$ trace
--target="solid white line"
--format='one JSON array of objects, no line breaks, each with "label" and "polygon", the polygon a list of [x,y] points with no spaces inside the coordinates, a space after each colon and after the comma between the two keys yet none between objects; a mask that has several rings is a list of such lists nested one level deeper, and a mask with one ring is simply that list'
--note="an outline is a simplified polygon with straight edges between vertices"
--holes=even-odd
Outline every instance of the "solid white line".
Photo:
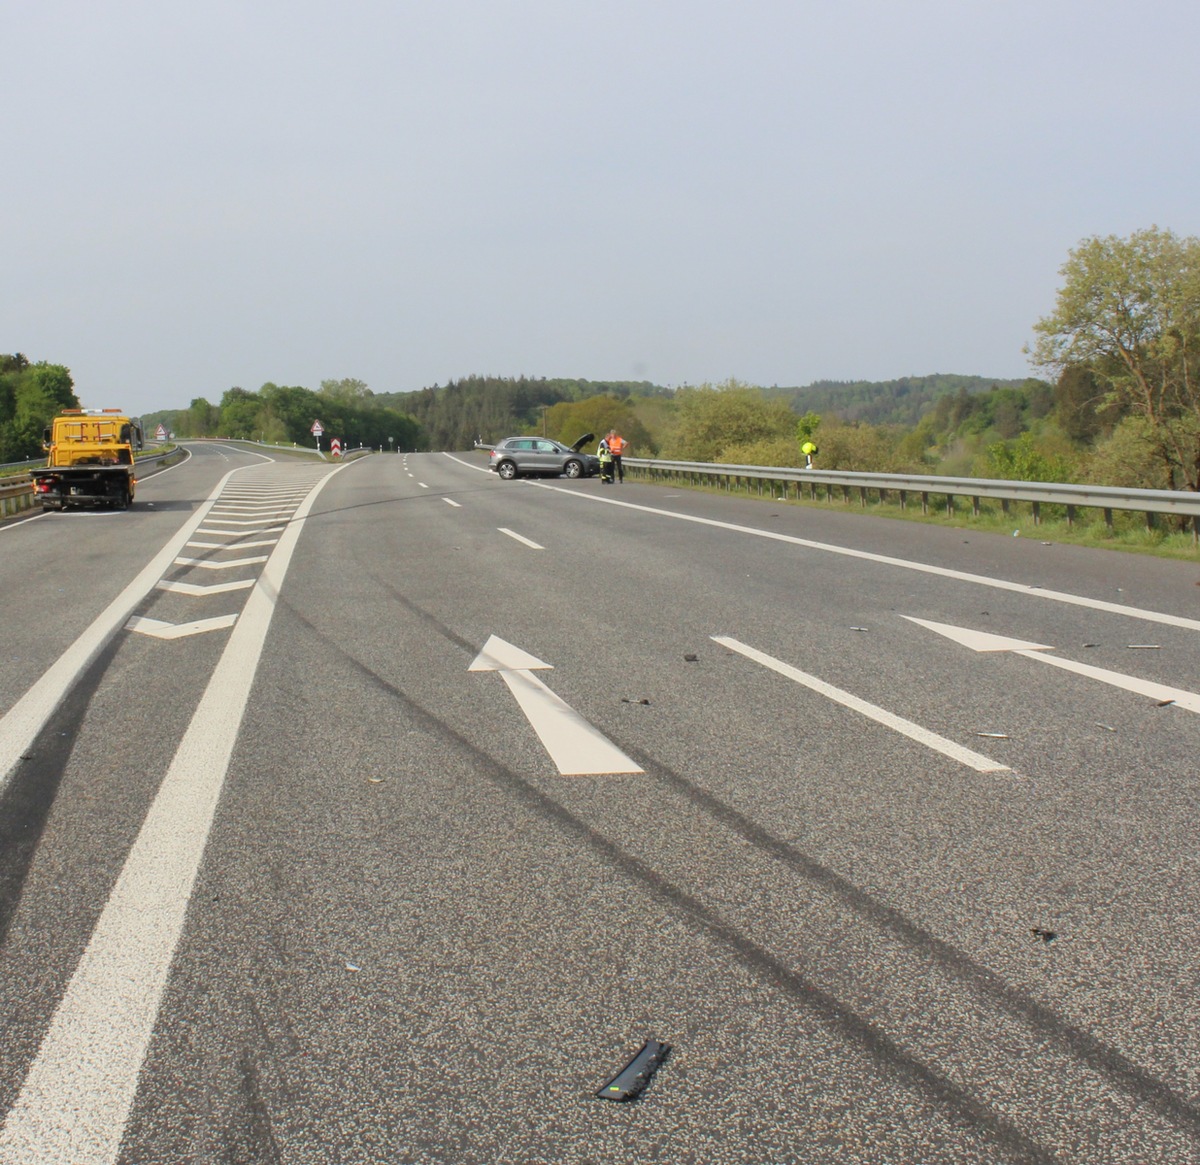
[{"label": "solid white line", "polygon": [[528,485],[557,492],[576,499],[617,506],[655,515],[745,534],[826,552],[1025,595],[1191,630],[1200,630],[1199,620],[1109,602],[936,566],[814,541],[780,533],[702,517],[674,512],[577,490],[570,490],[547,483],[529,481]]},{"label": "solid white line", "polygon": [[834,701],[959,762],[984,773],[1008,771],[1009,767],[966,748],[925,728],[866,701],[727,636],[711,636],[713,640]]},{"label": "solid white line", "polygon": [[528,670],[501,670],[501,675],[556,766],[562,775],[630,774],[644,771],[584,718],[547,687],[541,680]]},{"label": "solid white line", "polygon": [[507,528],[496,528],[500,532],[535,550],[544,550],[544,547],[529,539]]},{"label": "solid white line", "polygon": [[5,786],[13,770],[80,674],[86,669],[169,567],[192,534],[201,524],[230,477],[249,467],[230,471],[219,481],[208,498],[165,546],[24,695],[0,719],[0,791]]},{"label": "solid white line", "polygon": [[234,628],[45,1037],[21,1091],[0,1132],[0,1161],[13,1164],[31,1162],[113,1165],[117,1156],[193,887],[276,602],[305,518],[331,473],[315,485],[267,565]]}]

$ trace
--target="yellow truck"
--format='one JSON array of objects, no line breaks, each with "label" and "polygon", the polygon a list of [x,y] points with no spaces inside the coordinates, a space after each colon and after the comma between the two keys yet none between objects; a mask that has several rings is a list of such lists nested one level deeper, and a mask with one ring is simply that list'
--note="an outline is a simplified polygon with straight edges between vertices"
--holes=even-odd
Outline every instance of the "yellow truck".
[{"label": "yellow truck", "polygon": [[44,447],[48,452],[47,466],[30,471],[34,493],[45,509],[61,510],[69,506],[127,508],[132,504],[136,485],[134,453],[144,447],[140,423],[117,409],[90,410],[65,409],[44,432]]}]

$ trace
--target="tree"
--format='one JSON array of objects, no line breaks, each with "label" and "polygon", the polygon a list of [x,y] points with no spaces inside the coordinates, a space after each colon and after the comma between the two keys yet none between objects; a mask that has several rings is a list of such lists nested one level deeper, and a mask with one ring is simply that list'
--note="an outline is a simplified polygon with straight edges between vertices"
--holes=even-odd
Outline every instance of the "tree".
[{"label": "tree", "polygon": [[715,387],[707,385],[679,390],[676,395],[678,422],[668,454],[669,458],[699,461],[719,461],[725,448],[750,444],[778,437],[793,437],[797,418],[783,399],[766,400],[759,388],[731,380]]},{"label": "tree", "polygon": [[1200,239],[1179,237],[1156,226],[1136,232],[1126,239],[1113,236],[1087,238],[1069,253],[1054,311],[1034,325],[1038,336],[1031,354],[1036,365],[1064,372],[1070,368],[1088,369],[1104,391],[1103,404],[1141,420],[1140,430],[1160,468],[1160,487],[1200,490]]}]

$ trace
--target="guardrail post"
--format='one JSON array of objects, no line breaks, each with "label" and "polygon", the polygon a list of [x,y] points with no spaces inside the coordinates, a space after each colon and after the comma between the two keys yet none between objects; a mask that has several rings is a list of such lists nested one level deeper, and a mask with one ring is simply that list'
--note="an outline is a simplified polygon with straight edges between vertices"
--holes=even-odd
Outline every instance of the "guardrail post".
[{"label": "guardrail post", "polygon": [[1105,507],[1103,512],[1105,522],[1107,529],[1110,534],[1113,532],[1113,512],[1112,508]]},{"label": "guardrail post", "polygon": [[979,517],[980,513],[980,498],[976,496],[972,498],[973,517]]},{"label": "guardrail post", "polygon": [[927,492],[922,491],[921,497],[922,497],[922,515],[928,515],[929,509],[928,501],[929,497]]},{"label": "guardrail post", "polygon": [[950,518],[954,516],[954,499],[952,494],[946,494],[946,507],[947,517]]},{"label": "guardrail post", "polygon": [[898,491],[899,495],[899,504],[902,512],[906,510],[907,496],[907,491],[902,489]]},{"label": "guardrail post", "polygon": [[1075,507],[1069,503],[1066,507],[1066,516],[1067,524],[1069,529],[1073,527],[1075,515]]},{"label": "guardrail post", "polygon": [[1040,512],[1040,503],[1034,500],[1031,504],[1033,520],[1035,526],[1039,526],[1041,521]]},{"label": "guardrail post", "polygon": [[860,487],[860,508],[866,509],[867,505],[867,487]]}]

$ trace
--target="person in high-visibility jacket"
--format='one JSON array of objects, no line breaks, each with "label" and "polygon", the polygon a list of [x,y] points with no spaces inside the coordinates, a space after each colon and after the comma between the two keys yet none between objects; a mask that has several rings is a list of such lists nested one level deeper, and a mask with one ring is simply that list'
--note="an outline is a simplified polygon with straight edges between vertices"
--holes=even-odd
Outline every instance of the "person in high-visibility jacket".
[{"label": "person in high-visibility jacket", "polygon": [[613,479],[613,457],[606,438],[602,438],[599,444],[597,454],[599,461],[599,475],[601,483],[611,483]]},{"label": "person in high-visibility jacket", "polygon": [[628,443],[614,430],[610,430],[605,439],[613,459],[613,472],[617,482],[622,484],[624,478],[622,460],[623,453]]},{"label": "person in high-visibility jacket", "polygon": [[813,458],[819,451],[817,445],[810,440],[805,441],[801,446],[801,451],[806,457],[805,468],[813,468]]}]

